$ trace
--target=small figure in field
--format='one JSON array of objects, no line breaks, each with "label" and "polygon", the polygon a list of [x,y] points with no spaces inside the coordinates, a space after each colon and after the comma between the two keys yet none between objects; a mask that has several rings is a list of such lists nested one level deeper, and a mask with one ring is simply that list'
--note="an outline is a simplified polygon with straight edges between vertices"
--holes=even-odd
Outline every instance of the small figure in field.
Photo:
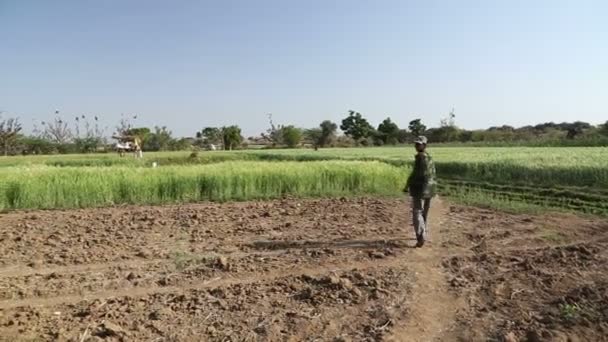
[{"label": "small figure in field", "polygon": [[423,136],[419,136],[415,141],[416,154],[414,168],[407,181],[404,192],[409,192],[412,202],[413,223],[417,241],[416,247],[422,247],[429,231],[428,222],[428,213],[430,208],[431,200],[435,194],[436,183],[435,176],[436,172],[432,157],[426,152],[427,144],[427,138]]},{"label": "small figure in field", "polygon": [[135,137],[133,143],[134,154],[135,158],[143,158],[143,153],[141,145],[141,140],[137,137]]}]

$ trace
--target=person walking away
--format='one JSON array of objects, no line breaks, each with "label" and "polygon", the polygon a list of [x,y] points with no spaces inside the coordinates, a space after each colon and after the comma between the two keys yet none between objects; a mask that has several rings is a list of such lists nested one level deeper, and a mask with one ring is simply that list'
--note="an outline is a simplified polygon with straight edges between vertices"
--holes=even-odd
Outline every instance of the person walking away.
[{"label": "person walking away", "polygon": [[140,159],[143,158],[143,153],[141,141],[138,137],[135,137],[134,140],[133,144],[134,146],[134,151],[135,157]]},{"label": "person walking away", "polygon": [[404,192],[408,192],[411,197],[412,203],[413,223],[417,241],[416,247],[422,247],[429,231],[428,220],[428,213],[430,208],[431,200],[434,197],[436,188],[436,170],[431,156],[426,152],[428,139],[423,136],[419,136],[415,141],[415,148],[417,152],[413,170],[407,180]]}]

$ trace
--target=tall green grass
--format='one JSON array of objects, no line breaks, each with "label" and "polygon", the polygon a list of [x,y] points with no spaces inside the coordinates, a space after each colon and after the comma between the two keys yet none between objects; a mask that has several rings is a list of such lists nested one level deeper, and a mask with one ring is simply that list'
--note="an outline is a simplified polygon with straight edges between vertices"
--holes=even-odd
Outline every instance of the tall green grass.
[{"label": "tall green grass", "polygon": [[[395,194],[399,193],[414,160],[412,147],[322,149],[318,151],[306,150],[266,150],[199,152],[196,156],[186,152],[145,153],[143,161],[128,156],[120,158],[114,154],[18,157],[0,158],[0,209],[29,208],[60,208],[98,206],[131,203],[151,204],[206,200],[219,201],[276,198],[284,195],[303,196],[326,196],[360,194]],[[465,147],[451,148],[442,147],[429,149],[436,163],[442,193],[462,200],[471,199],[480,202],[505,202],[539,206],[564,207],[579,211],[608,212],[604,203],[608,189],[608,148],[477,148]],[[150,168],[153,161],[161,167],[155,169]]]},{"label": "tall green grass", "polygon": [[575,186],[608,189],[608,166],[576,165],[571,164],[555,165],[548,165],[532,163],[525,165],[506,161],[488,162],[439,162],[437,164],[437,173],[441,178],[477,181],[484,181],[499,184],[530,184],[538,186]]},{"label": "tall green grass", "polygon": [[[440,177],[485,181],[506,184],[514,183],[519,184],[566,185],[587,186],[608,188],[608,148],[442,148],[429,149],[436,163]],[[263,150],[224,152],[200,152],[195,158],[186,152],[170,152],[146,153],[143,161],[128,156],[121,158],[113,154],[97,155],[40,156],[0,158],[0,169],[4,167],[45,165],[61,167],[149,167],[153,161],[162,166],[179,165],[202,165],[232,161],[270,161],[274,162],[293,161],[301,162],[342,160],[379,161],[396,166],[412,165],[414,152],[409,148],[377,148],[323,149],[318,151],[306,150]]]},{"label": "tall green grass", "polygon": [[[458,179],[466,179],[504,184],[541,184],[545,186],[558,185],[571,185],[608,188],[608,148],[468,148],[434,148],[430,150],[436,162],[439,176],[443,178]],[[114,155],[85,155],[20,157],[0,158],[0,167],[45,165],[61,167],[149,167],[153,161],[162,166],[177,165],[203,165],[231,161],[270,161],[274,162],[291,161],[301,162],[343,160],[379,161],[396,166],[412,165],[413,151],[408,148],[323,149],[319,151],[305,150],[267,150],[222,152],[200,152],[195,158],[184,152],[172,152],[146,153],[144,160],[138,160],[128,156],[121,158]]]},{"label": "tall green grass", "polygon": [[112,167],[66,167],[60,168],[47,166],[4,168],[0,170],[0,209],[37,209],[90,207],[123,204],[159,204],[209,200],[218,201],[278,198],[284,196],[334,196],[371,194],[384,195],[398,195],[403,186],[408,170],[377,162],[331,161],[302,163],[294,162],[271,163],[259,162],[229,162],[198,166],[173,166],[154,168]]}]

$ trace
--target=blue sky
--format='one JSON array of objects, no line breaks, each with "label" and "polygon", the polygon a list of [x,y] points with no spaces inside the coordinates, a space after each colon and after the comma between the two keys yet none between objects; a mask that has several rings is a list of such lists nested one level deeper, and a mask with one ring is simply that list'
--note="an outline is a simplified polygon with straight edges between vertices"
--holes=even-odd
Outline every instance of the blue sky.
[{"label": "blue sky", "polygon": [[185,1],[85,0],[61,1],[0,0],[0,110],[19,117],[28,128],[37,120],[51,119],[56,108],[67,117],[84,114],[97,115],[112,129],[123,114],[138,113],[137,125],[166,125],[179,135],[190,135],[205,126],[239,124],[247,135],[259,133],[267,127],[266,113],[273,113],[276,122],[311,128],[326,118],[339,122],[350,108],[363,113],[374,126],[388,115],[401,126],[418,117],[432,127],[454,107],[458,126],[472,129],[504,124],[523,125],[539,122],[585,120],[596,124],[608,120],[608,1],[316,1]]}]

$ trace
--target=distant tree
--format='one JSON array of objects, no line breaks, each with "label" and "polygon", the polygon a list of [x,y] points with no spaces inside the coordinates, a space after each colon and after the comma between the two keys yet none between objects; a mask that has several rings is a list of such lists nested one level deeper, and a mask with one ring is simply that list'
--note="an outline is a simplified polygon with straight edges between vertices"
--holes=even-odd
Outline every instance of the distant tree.
[{"label": "distant tree", "polygon": [[311,128],[313,129],[308,129],[304,131],[304,137],[311,142],[311,143],[316,151],[321,145],[323,134],[323,132],[321,128]]},{"label": "distant tree", "polygon": [[459,141],[463,142],[467,142],[472,141],[473,137],[473,131],[465,130],[461,130],[459,138]]},{"label": "distant tree", "polygon": [[434,143],[459,141],[460,131],[457,127],[453,126],[445,126],[441,127],[428,129],[425,133],[429,141]]},{"label": "distant tree", "polygon": [[429,141],[436,142],[448,142],[457,141],[460,133],[460,129],[456,126],[455,121],[455,116],[454,109],[452,109],[446,118],[440,120],[440,128],[433,129],[432,133],[427,134],[432,136],[429,137]]},{"label": "distant tree", "polygon": [[336,132],[338,127],[337,124],[329,120],[324,120],[320,125],[321,132],[321,136],[319,139],[319,147],[325,147],[329,145],[335,140],[336,136]]},{"label": "distant tree", "polygon": [[410,133],[405,129],[400,129],[398,132],[397,137],[397,141],[402,144],[407,143],[410,137]]},{"label": "distant tree", "polygon": [[497,131],[510,132],[515,131],[515,128],[511,126],[507,125],[502,125],[504,126],[495,126],[488,128],[488,131]]},{"label": "distant tree", "polygon": [[268,114],[270,128],[266,132],[261,134],[262,138],[269,142],[274,148],[278,145],[282,145],[284,144],[282,132],[283,126],[281,125],[275,125],[273,121],[272,114]]},{"label": "distant tree", "polygon": [[73,138],[74,143],[78,151],[82,153],[87,153],[96,151],[99,146],[103,145],[107,142],[105,133],[107,129],[99,124],[99,117],[95,115],[91,120],[85,115],[75,116],[74,129],[75,134]]},{"label": "distant tree", "polygon": [[424,134],[427,138],[430,143],[435,143],[444,142],[443,137],[442,139],[441,129],[439,128],[430,128],[426,130]]},{"label": "distant tree", "polygon": [[571,126],[567,131],[566,139],[573,139],[582,134],[583,132],[583,130],[578,127],[574,126]]},{"label": "distant tree", "polygon": [[366,139],[370,136],[374,129],[369,123],[360,113],[350,110],[348,117],[343,120],[340,128],[345,134],[353,139],[357,142],[361,142],[364,144],[366,143],[361,140]]},{"label": "distant tree", "polygon": [[16,146],[18,141],[19,133],[23,128],[19,122],[18,118],[13,118],[1,119],[0,117],[0,147],[6,157]]},{"label": "distant tree", "polygon": [[243,138],[241,135],[241,130],[238,126],[234,125],[233,126],[223,127],[222,132],[224,147],[225,150],[232,150],[237,147],[241,145]]},{"label": "distant tree", "polygon": [[84,136],[86,137],[80,137],[74,138],[74,144],[76,148],[79,153],[88,153],[95,152],[97,149],[102,143],[101,139],[96,137],[90,136],[91,137]]},{"label": "distant tree", "polygon": [[600,126],[599,130],[600,134],[605,135],[603,136],[608,136],[608,119],[604,124]]},{"label": "distant tree", "polygon": [[374,129],[369,135],[367,139],[362,141],[363,146],[381,146],[385,145],[387,140],[387,136],[383,133],[379,131]]},{"label": "distant tree", "polygon": [[181,138],[179,139],[172,139],[170,143],[169,144],[169,149],[173,151],[182,151],[187,150],[192,147],[192,140],[188,138]]},{"label": "distant tree", "polygon": [[107,127],[100,126],[99,120],[99,116],[95,115],[90,119],[86,115],[75,116],[75,137],[93,137],[102,140],[105,138],[105,134]]},{"label": "distant tree", "polygon": [[151,130],[147,127],[139,127],[135,128],[129,128],[125,133],[125,135],[129,136],[133,136],[138,137],[141,142],[143,147],[144,145],[145,147],[146,142],[149,137],[151,133]]},{"label": "distant tree", "polygon": [[156,126],[153,132],[149,133],[145,143],[144,144],[143,150],[152,151],[162,151],[169,150],[173,139],[172,136],[172,132],[165,126],[162,127]]},{"label": "distant tree", "polygon": [[567,139],[573,139],[583,134],[585,130],[589,129],[592,127],[589,123],[578,121],[571,123],[565,123],[561,124],[561,127],[567,131],[567,136],[566,134]]},{"label": "distant tree", "polygon": [[[280,124],[276,126],[273,120],[272,114],[268,114],[270,128],[266,132],[261,134],[262,138],[263,139],[271,144],[272,147],[281,146],[295,147],[300,143],[303,137],[303,131],[297,128],[292,125],[285,126]],[[331,125],[327,134],[328,137],[331,136]]]},{"label": "distant tree", "polygon": [[293,148],[299,145],[302,139],[302,131],[292,125],[282,127],[281,132],[282,139],[283,141],[288,147]]},{"label": "distant tree", "polygon": [[304,131],[304,137],[312,143],[315,150],[321,147],[325,147],[330,145],[337,139],[336,133],[337,129],[337,125],[329,120],[325,120],[320,124],[318,128],[308,129]]},{"label": "distant tree", "polygon": [[551,129],[555,129],[559,128],[559,126],[553,122],[548,122],[546,123],[538,124],[534,126],[534,129],[538,132],[546,132]]},{"label": "distant tree", "polygon": [[454,108],[452,108],[452,109],[448,115],[448,117],[440,120],[440,126],[443,127],[454,127],[455,125],[455,115]]},{"label": "distant tree", "polygon": [[345,135],[341,135],[336,138],[335,145],[337,147],[352,147],[357,143],[350,137]]},{"label": "distant tree", "polygon": [[438,128],[434,128],[427,130],[426,134],[430,142],[450,142],[459,140],[460,133],[460,129],[455,126],[447,125],[449,126],[442,126]]},{"label": "distant tree", "polygon": [[395,145],[398,141],[399,131],[399,127],[393,122],[392,122],[390,118],[386,118],[378,127],[377,131],[378,131],[380,135],[380,139],[382,140],[384,144],[388,144]]},{"label": "distant tree", "polygon": [[128,120],[123,117],[119,122],[115,129],[115,135],[120,136],[128,135],[127,132],[132,128],[131,124]]},{"label": "distant tree", "polygon": [[129,131],[133,128],[133,124],[130,122],[137,120],[138,116],[139,115],[130,115],[126,116],[123,114],[121,114],[121,119],[116,127],[116,135],[129,135]]},{"label": "distant tree", "polygon": [[421,119],[415,119],[410,122],[408,127],[410,132],[415,136],[419,136],[424,134],[427,128],[426,127],[421,121]]},{"label": "distant tree", "polygon": [[55,112],[55,117],[51,122],[45,121],[41,122],[42,127],[35,127],[33,132],[40,137],[48,140],[52,142],[60,145],[64,145],[68,143],[73,139],[73,135],[71,130],[69,129],[68,122],[64,120],[59,116],[59,112],[57,109]]},{"label": "distant tree", "polygon": [[36,137],[21,137],[19,140],[19,144],[21,147],[23,154],[54,154],[58,152],[58,149],[56,145],[48,140]]},{"label": "distant tree", "polygon": [[214,127],[206,127],[201,131],[201,135],[199,136],[203,139],[203,143],[208,145],[210,144],[214,145],[218,145],[222,143],[223,137],[222,131],[220,128]]}]

